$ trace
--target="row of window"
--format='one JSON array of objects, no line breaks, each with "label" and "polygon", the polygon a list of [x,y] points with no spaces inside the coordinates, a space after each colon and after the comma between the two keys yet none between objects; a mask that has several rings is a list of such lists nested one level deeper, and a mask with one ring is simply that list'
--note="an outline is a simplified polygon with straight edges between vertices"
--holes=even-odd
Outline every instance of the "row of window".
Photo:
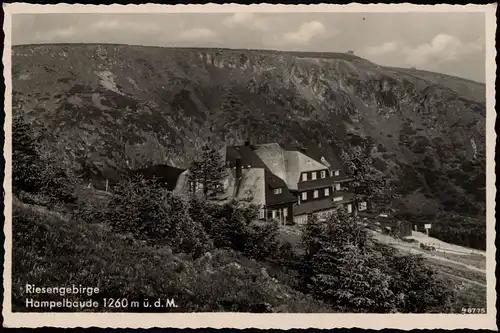
[{"label": "row of window", "polygon": [[[339,191],[341,190],[340,183],[336,183],[335,185],[334,183],[333,190],[335,191]],[[282,193],[282,188],[275,188],[277,189],[273,189],[273,193],[276,195],[278,195]],[[324,196],[329,196],[330,194],[330,190],[329,188],[325,188],[324,191]],[[315,198],[319,197],[314,193],[318,192],[318,190],[314,190],[316,191],[313,193],[314,198]],[[302,199],[305,200],[307,199],[307,193],[303,191],[302,195],[306,194],[306,199]],[[319,196],[319,193],[318,194]]]},{"label": "row of window", "polygon": [[[334,170],[336,171],[330,171],[330,175],[331,177],[340,175],[340,171],[338,170]],[[317,171],[313,171],[312,173],[311,171],[311,180],[316,180],[317,178]],[[326,178],[326,170],[322,170],[324,171],[320,171],[320,178],[322,179]],[[307,181],[308,179],[308,175],[307,173],[303,173],[302,176],[302,181]]]},{"label": "row of window", "polygon": [[[333,188],[333,191],[340,191],[341,189],[340,183],[336,183],[332,188]],[[323,191],[323,193],[325,197],[330,195],[330,188],[324,188]],[[308,196],[308,192],[302,192],[301,195],[302,200],[307,200]],[[319,196],[319,191],[321,190],[314,190],[313,193],[313,198],[318,198]]]},{"label": "row of window", "polygon": [[[270,210],[270,218],[276,219],[277,218],[285,219],[288,215],[288,210],[286,207],[280,209]],[[259,213],[259,217],[260,219],[264,219],[265,217],[265,209],[260,209]]]},{"label": "row of window", "polygon": [[[204,185],[201,183],[191,181],[190,184],[191,189],[194,189],[195,191],[199,191],[203,190]],[[215,188],[220,189],[218,188],[223,188],[223,185],[221,184],[217,184],[216,183]]]},{"label": "row of window", "polygon": [[[306,224],[311,215],[316,215],[319,219],[323,219],[328,218],[330,214],[334,213],[335,209],[329,209],[331,210],[327,210],[315,213],[309,214],[305,214],[294,217],[294,222],[298,224]],[[345,207],[348,213],[352,213],[352,204],[346,204]]]},{"label": "row of window", "polygon": [[[273,210],[270,211],[270,217],[274,219],[278,218],[285,219],[288,215],[288,210],[285,206],[285,208]],[[358,211],[362,211],[366,210],[367,206],[366,202],[361,202],[358,206]],[[264,220],[265,216],[265,212],[266,213],[265,209],[260,209],[259,214],[259,218]],[[330,210],[319,213],[319,217],[324,217],[325,214],[330,214],[335,210]],[[352,213],[352,205],[347,203],[346,208],[348,213]],[[335,200],[333,201],[341,201],[343,197],[337,197],[333,199]]]},{"label": "row of window", "polygon": [[[308,194],[307,192],[303,192],[302,191],[301,196],[302,201],[304,201],[308,199]],[[319,198],[319,190],[314,190],[313,193],[313,198]],[[330,189],[328,188],[324,188],[324,196],[329,196],[330,194]],[[343,199],[342,195],[338,197],[336,197],[332,200],[337,201],[342,201]]]}]

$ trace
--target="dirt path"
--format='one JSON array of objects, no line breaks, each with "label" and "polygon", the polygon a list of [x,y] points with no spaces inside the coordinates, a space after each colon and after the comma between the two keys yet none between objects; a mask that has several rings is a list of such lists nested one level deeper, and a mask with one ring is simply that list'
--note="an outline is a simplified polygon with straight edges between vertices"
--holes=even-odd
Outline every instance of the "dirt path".
[{"label": "dirt path", "polygon": [[420,232],[412,231],[412,236],[406,238],[411,239],[415,239],[421,243],[430,244],[438,249],[452,253],[467,255],[477,255],[486,256],[486,252],[481,250],[473,249],[453,244],[447,243],[436,238],[428,236],[424,233]]},{"label": "dirt path", "polygon": [[459,265],[467,269],[472,270],[486,274],[486,270],[454,260],[449,259],[441,256],[431,254],[431,253],[421,250],[416,244],[399,242],[391,236],[385,235],[375,232],[373,232],[374,238],[381,242],[385,244],[390,245],[402,251],[407,253],[420,254],[426,258],[433,259],[454,264]]}]

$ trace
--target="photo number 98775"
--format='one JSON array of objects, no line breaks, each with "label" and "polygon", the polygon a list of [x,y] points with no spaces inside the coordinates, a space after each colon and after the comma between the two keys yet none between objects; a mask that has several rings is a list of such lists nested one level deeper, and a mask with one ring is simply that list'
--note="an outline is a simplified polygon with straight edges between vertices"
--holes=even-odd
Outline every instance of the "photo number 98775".
[{"label": "photo number 98775", "polygon": [[466,308],[462,308],[461,311],[462,314],[486,314],[486,312],[485,308],[473,308],[470,307]]}]

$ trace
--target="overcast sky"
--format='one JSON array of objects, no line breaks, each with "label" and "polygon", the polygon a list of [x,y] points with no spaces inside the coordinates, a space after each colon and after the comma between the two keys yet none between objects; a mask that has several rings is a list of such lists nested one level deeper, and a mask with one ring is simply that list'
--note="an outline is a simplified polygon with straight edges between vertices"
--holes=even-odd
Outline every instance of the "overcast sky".
[{"label": "overcast sky", "polygon": [[352,50],[358,55],[381,65],[404,67],[414,66],[418,68],[463,77],[481,82],[485,82],[485,13],[268,13],[246,13],[228,14],[222,13],[150,14],[17,14],[13,15],[12,44],[51,43],[117,43],[162,46],[187,46],[286,50],[343,52]]}]

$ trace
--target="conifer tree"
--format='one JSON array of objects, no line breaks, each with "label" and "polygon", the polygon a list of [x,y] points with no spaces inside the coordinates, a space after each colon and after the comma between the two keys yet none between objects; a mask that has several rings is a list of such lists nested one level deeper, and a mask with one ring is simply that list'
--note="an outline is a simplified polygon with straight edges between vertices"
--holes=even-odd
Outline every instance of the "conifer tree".
[{"label": "conifer tree", "polygon": [[[52,201],[62,200],[66,202],[72,202],[76,199],[75,194],[75,187],[78,182],[78,178],[68,169],[64,162],[64,157],[56,155],[46,147],[42,147],[40,142],[42,136],[35,133],[29,124],[20,116],[13,118],[12,129],[12,144],[13,148],[12,161],[13,172],[12,187],[15,192],[25,192],[35,194],[44,194],[46,198]],[[40,132],[44,133],[44,129]]]},{"label": "conifer tree", "polygon": [[400,254],[394,249],[376,242],[355,216],[348,214],[341,208],[324,221],[310,219],[303,234],[305,253],[302,266],[303,285],[313,295],[332,305],[337,311],[344,312],[430,312],[449,311],[454,295],[453,291],[424,263],[422,258]]},{"label": "conifer tree", "polygon": [[354,194],[355,209],[357,210],[359,202],[366,201],[370,207],[374,207],[376,202],[382,208],[390,206],[393,200],[399,196],[395,193],[395,189],[389,177],[385,176],[382,172],[376,169],[373,165],[373,159],[371,151],[368,147],[361,147],[357,146],[348,150],[343,150],[341,157],[342,161],[347,167],[352,178],[350,184],[350,188]]},{"label": "conifer tree", "polygon": [[306,249],[306,255],[304,259],[304,284],[313,294],[336,307],[339,311],[350,311],[387,312],[394,310],[395,306],[395,298],[390,288],[390,276],[378,267],[380,260],[380,254],[371,250],[369,246],[370,239],[364,228],[358,223],[356,218],[346,212],[342,207],[325,221],[318,221],[313,219],[307,224],[304,236],[304,242]]},{"label": "conifer tree", "polygon": [[36,136],[28,123],[23,118],[18,116],[13,118],[12,127],[12,185],[14,190],[21,190],[29,192],[37,191],[42,186],[40,176],[43,171],[43,165],[39,153],[39,144]]},{"label": "conifer tree", "polygon": [[[189,170],[189,179],[191,183],[200,185],[203,189],[203,194],[206,200],[209,197],[223,192],[223,181],[227,173],[224,160],[217,150],[211,144],[205,144],[202,148],[201,156],[193,161]],[[194,186],[193,191],[196,189]]]}]

